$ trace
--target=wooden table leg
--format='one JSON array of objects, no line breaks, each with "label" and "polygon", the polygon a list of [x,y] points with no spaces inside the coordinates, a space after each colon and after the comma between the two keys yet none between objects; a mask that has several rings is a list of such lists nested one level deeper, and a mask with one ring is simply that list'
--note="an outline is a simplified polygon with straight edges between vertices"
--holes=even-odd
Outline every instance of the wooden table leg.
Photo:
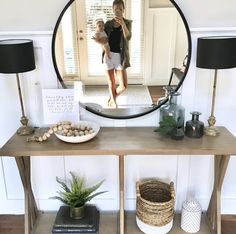
[{"label": "wooden table leg", "polygon": [[120,234],[124,234],[124,227],[125,229],[124,224],[124,155],[119,155],[119,187],[120,199],[119,203],[120,201]]},{"label": "wooden table leg", "polygon": [[35,200],[32,190],[31,184],[30,165],[30,156],[26,157],[15,157],[15,158],[20,175],[24,190],[25,202],[25,234],[30,234],[31,230],[32,230],[38,215],[38,211]]},{"label": "wooden table leg", "polygon": [[214,186],[212,194],[207,212],[207,216],[210,222],[211,227],[212,231],[216,232],[217,234],[221,234],[221,191],[224,178],[227,168],[230,157],[229,155],[215,155],[214,160]]}]

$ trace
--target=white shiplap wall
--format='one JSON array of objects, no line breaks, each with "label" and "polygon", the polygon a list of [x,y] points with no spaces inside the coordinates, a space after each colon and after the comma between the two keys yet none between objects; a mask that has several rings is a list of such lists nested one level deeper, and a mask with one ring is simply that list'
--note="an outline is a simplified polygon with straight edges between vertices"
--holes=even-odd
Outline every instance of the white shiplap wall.
[{"label": "white shiplap wall", "polygon": [[[135,183],[139,178],[157,177],[165,181],[174,180],[177,195],[176,210],[180,210],[182,202],[186,199],[188,192],[194,193],[206,210],[209,201],[213,180],[213,162],[211,157],[186,156],[182,157],[175,155],[170,157],[158,156],[141,156],[137,157],[131,156],[126,157],[125,164],[126,175],[125,179],[126,195],[125,205],[127,209],[135,210]],[[93,201],[103,210],[113,210],[118,209],[118,162],[116,156],[90,157],[33,157],[32,162],[32,174],[33,188],[39,208],[43,210],[57,210],[60,204],[56,201],[47,198],[54,196],[59,187],[55,181],[56,175],[65,179],[70,171],[78,171],[87,178],[88,183],[92,184],[105,177],[106,181],[101,189],[110,191]],[[29,38],[34,39],[37,70],[22,74],[24,97],[27,115],[35,127],[43,125],[41,112],[42,108],[41,97],[41,88],[57,88],[57,81],[51,59],[51,32],[9,32],[0,34],[0,39],[9,38]],[[211,89],[210,71],[195,68],[196,46],[197,37],[209,35],[236,35],[236,29],[219,28],[221,29],[198,29],[192,30],[193,53],[190,68],[182,89],[182,104],[186,109],[186,119],[190,118],[189,112],[196,108],[204,114],[200,118],[206,123],[210,111]],[[20,124],[20,111],[15,78],[14,76],[0,74],[0,107],[1,111],[0,120],[0,146],[2,146]],[[18,172],[13,158],[4,157],[0,159],[0,213],[23,213],[23,193]],[[217,91],[216,110],[217,124],[226,126],[236,136],[235,118],[236,108],[234,102],[236,95],[234,91],[235,83],[236,69],[219,71],[219,79]],[[155,126],[158,121],[158,111],[139,118],[128,120],[112,120],[99,117],[82,110],[82,119],[94,120],[104,126]],[[222,202],[222,213],[236,213],[236,186],[234,186],[234,179],[236,175],[234,168],[236,161],[232,157],[223,187]]]}]

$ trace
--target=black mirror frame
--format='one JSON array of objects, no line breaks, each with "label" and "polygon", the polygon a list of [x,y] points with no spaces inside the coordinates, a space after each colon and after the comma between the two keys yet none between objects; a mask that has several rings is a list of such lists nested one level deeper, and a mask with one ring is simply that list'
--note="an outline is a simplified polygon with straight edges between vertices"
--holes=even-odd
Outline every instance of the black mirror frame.
[{"label": "black mirror frame", "polygon": [[[55,45],[56,35],[62,18],[65,12],[68,8],[75,0],[70,0],[66,5],[59,16],[59,17],[54,28],[52,40],[51,53],[52,51],[52,57],[54,68],[56,72],[57,77],[62,87],[66,89],[67,88],[59,72],[59,70],[57,66],[55,52]],[[188,58],[183,76],[183,77],[177,86],[175,90],[176,92],[180,88],[183,82],[184,81],[188,71],[190,63],[192,51],[192,47],[191,36],[188,24],[184,15],[182,11],[175,1],[174,0],[170,0],[170,2],[174,5],[181,17],[183,21],[186,30],[188,41]],[[89,107],[82,104],[83,107],[90,112],[99,116],[112,119],[130,119],[140,117],[150,113],[156,110],[162,106],[167,100],[155,106],[150,110],[137,114],[125,116],[117,116],[104,114],[100,112],[96,111],[92,108]]]}]

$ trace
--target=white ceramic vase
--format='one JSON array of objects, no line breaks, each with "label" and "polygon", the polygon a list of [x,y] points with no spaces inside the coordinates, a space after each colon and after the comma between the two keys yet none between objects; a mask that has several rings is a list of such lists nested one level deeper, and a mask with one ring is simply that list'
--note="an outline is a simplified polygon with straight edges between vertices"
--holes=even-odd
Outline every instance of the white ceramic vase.
[{"label": "white ceramic vase", "polygon": [[200,205],[198,201],[197,200],[193,198],[189,198],[188,200],[184,202],[182,206],[181,221],[181,227],[185,232],[190,233],[196,233],[200,230],[201,218],[201,214],[202,210]]}]

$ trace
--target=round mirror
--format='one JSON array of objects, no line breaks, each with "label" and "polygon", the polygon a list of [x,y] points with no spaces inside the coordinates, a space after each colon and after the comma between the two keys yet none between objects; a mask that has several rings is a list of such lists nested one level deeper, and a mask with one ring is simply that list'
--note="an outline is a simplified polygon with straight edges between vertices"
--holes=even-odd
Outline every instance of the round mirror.
[{"label": "round mirror", "polygon": [[[109,60],[109,50],[112,45],[110,43],[110,35],[107,31],[107,22],[111,22],[115,21],[115,10],[113,6],[113,0],[71,0],[64,8],[58,19],[53,33],[52,50],[53,63],[57,74],[58,79],[63,88],[76,88],[81,105],[88,110],[101,116],[118,119],[123,119],[132,118],[144,115],[153,111],[160,107],[166,100],[166,87],[176,90],[182,85],[189,66],[191,54],[191,41],[189,29],[185,18],[181,10],[173,0],[126,0],[122,19],[130,24],[127,28],[131,31],[132,35],[130,40],[126,42],[129,46],[128,51],[130,64],[124,72],[124,67],[115,67],[113,70],[113,85],[108,74],[107,63],[102,62],[104,55],[103,50],[105,50],[105,55]],[[98,28],[98,21],[102,19],[105,23],[105,31],[108,36],[108,53],[103,42],[94,39]],[[120,30],[114,30],[123,35],[123,28],[119,25]],[[111,99],[112,94],[117,95],[112,101]],[[128,79],[125,85],[124,77]],[[122,50],[122,46],[118,49]],[[120,57],[117,61],[121,61]]]}]

